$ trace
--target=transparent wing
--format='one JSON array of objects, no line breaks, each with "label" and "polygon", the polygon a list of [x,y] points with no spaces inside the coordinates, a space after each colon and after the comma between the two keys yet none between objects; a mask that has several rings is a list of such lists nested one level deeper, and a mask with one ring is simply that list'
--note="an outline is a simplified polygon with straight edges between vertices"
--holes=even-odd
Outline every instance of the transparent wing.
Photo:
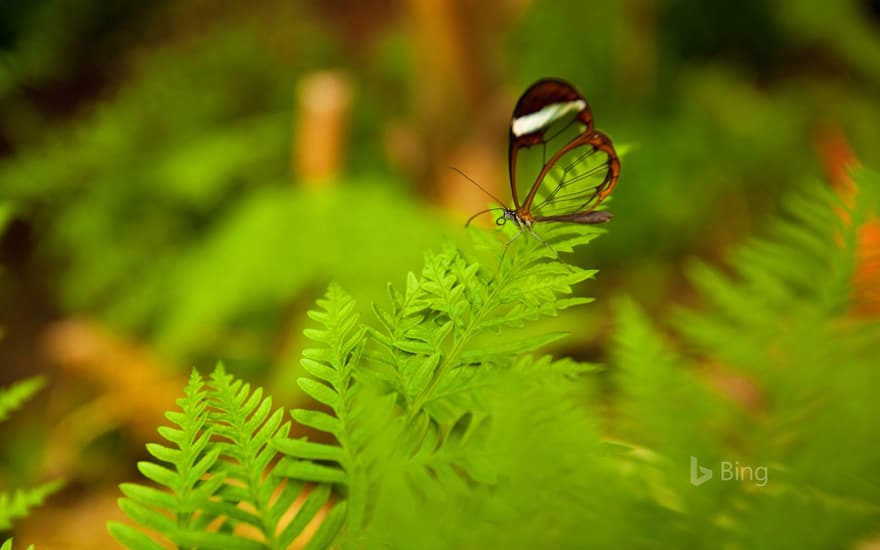
[{"label": "transparent wing", "polygon": [[512,194],[517,212],[528,219],[564,221],[579,223],[596,223],[601,217],[587,216],[611,191],[619,174],[619,161],[610,139],[601,132],[594,130],[592,113],[586,100],[570,83],[557,79],[543,79],[526,89],[515,107],[511,121],[509,156]]},{"label": "transparent wing", "polygon": [[537,218],[561,216],[592,210],[602,201],[616,182],[619,171],[619,162],[610,140],[602,132],[591,131],[574,119],[559,120],[558,127],[550,126],[539,143],[519,148],[516,158],[516,180],[518,184],[517,195],[521,201],[521,208]]},{"label": "transparent wing", "polygon": [[608,186],[613,175],[612,163],[615,159],[607,152],[599,149],[589,142],[585,142],[570,149],[559,157],[548,169],[537,187],[530,211],[534,217],[547,217],[560,216],[592,210],[604,197],[603,192]]}]

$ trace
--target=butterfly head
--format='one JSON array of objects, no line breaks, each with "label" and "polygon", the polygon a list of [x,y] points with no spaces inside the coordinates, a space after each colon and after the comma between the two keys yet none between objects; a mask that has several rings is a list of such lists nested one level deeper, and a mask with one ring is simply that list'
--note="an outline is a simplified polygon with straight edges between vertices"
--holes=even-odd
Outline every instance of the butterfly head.
[{"label": "butterfly head", "polygon": [[530,216],[528,217],[522,215],[514,209],[504,208],[502,215],[496,219],[496,225],[500,226],[505,225],[508,221],[512,221],[521,229],[526,229],[531,228],[535,221]]}]

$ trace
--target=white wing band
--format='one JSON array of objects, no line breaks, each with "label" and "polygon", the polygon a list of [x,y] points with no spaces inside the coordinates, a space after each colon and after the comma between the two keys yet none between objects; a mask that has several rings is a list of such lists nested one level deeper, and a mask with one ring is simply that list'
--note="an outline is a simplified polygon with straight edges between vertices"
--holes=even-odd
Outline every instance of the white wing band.
[{"label": "white wing band", "polygon": [[571,112],[580,112],[586,108],[586,102],[581,99],[569,102],[549,104],[537,111],[512,120],[512,133],[517,137],[535,132],[548,126]]}]

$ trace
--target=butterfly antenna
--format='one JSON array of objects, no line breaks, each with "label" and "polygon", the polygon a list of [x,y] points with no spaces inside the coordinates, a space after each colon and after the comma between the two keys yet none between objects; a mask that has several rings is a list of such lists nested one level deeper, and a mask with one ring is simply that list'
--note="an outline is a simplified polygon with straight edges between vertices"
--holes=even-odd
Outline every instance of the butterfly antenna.
[{"label": "butterfly antenna", "polygon": [[465,225],[465,227],[469,227],[469,224],[477,217],[483,214],[494,211],[500,210],[504,210],[504,208],[491,208],[476,213],[470,217],[467,221]]},{"label": "butterfly antenna", "polygon": [[456,172],[483,191],[487,195],[494,200],[497,204],[502,205],[505,203],[499,199],[487,190],[474,180],[465,174],[464,172],[457,168],[449,165],[449,169],[450,169]]}]

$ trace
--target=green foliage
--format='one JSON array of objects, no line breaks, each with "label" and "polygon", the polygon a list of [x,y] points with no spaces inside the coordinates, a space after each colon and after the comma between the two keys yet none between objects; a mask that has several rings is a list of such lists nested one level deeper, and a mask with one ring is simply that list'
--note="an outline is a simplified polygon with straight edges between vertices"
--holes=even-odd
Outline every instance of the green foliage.
[{"label": "green foliage", "polygon": [[[588,490],[589,483],[613,475],[598,462],[585,471],[577,467],[585,456],[599,456],[596,426],[573,401],[571,380],[592,367],[570,361],[533,360],[528,354],[563,336],[557,333],[524,338],[516,330],[527,323],[589,300],[565,297],[572,285],[595,274],[551,259],[591,240],[599,231],[568,226],[540,227],[541,237],[552,243],[552,249],[526,234],[505,250],[494,235],[478,232],[474,234],[501,264],[488,270],[450,246],[439,253],[427,253],[421,275],[408,274],[404,291],[389,285],[389,305],[373,305],[379,328],[360,326],[352,297],[334,285],[310,316],[322,325],[306,335],[323,346],[304,352],[303,365],[313,378],[299,380],[302,389],[333,412],[294,410],[293,417],[302,424],[332,434],[335,446],[301,441],[276,443],[288,456],[278,467],[297,479],[333,484],[346,504],[344,529],[339,542],[344,547],[457,547],[467,542],[478,547],[503,541],[518,548],[565,541],[577,528],[574,514],[557,520],[547,515],[556,505],[579,511],[597,507],[602,490]],[[571,442],[569,429],[594,436]],[[545,521],[556,526],[559,532],[543,533],[539,527]],[[607,531],[596,530],[588,539],[606,541]]]},{"label": "green foliage", "polygon": [[[258,390],[251,395],[219,369],[208,389],[194,373],[179,412],[168,416],[178,427],[159,430],[175,447],[149,445],[150,453],[171,467],[141,462],[140,472],[166,490],[124,483],[120,507],[136,522],[180,546],[220,547],[233,544],[232,528],[243,522],[259,528],[262,543],[240,537],[239,545],[274,548],[287,546],[323,507],[329,508],[309,543],[310,547],[327,547],[345,526],[345,540],[355,541],[379,538],[376,526],[387,519],[388,510],[377,508],[377,497],[414,483],[420,494],[442,494],[445,480],[465,489],[472,482],[488,487],[498,476],[485,450],[471,451],[467,442],[487,430],[492,409],[518,402],[492,398],[489,390],[507,386],[505,372],[524,377],[536,367],[561,382],[589,367],[571,362],[523,361],[522,356],[561,336],[557,334],[520,340],[513,330],[527,322],[588,300],[558,297],[571,292],[571,285],[592,276],[594,272],[546,260],[555,253],[535,239],[523,238],[510,248],[496,272],[487,271],[449,245],[441,254],[427,254],[421,276],[410,274],[403,294],[390,287],[391,306],[374,306],[382,329],[360,326],[353,299],[334,284],[310,316],[323,327],[308,330],[305,335],[322,346],[303,352],[303,367],[314,377],[300,379],[300,388],[332,411],[297,409],[291,414],[303,425],[328,434],[331,444],[289,438],[277,410],[265,423],[270,406]],[[592,239],[598,231],[559,226],[541,233],[559,253]],[[127,546],[149,548],[155,540],[132,526],[111,522],[110,532]],[[285,526],[279,524],[280,513],[289,507],[305,482],[313,485],[294,519]],[[274,452],[264,445],[272,438],[272,447],[287,455],[273,468],[268,467]],[[482,238],[499,258],[503,250],[498,240]],[[246,501],[256,513],[246,514],[234,505]],[[506,438],[517,439],[519,431],[508,427]],[[282,496],[269,498],[278,487],[285,487]],[[243,488],[228,484],[233,477]],[[207,524],[222,526],[207,532]],[[331,488],[339,495],[330,501]]]},{"label": "green foliage", "polygon": [[362,457],[370,432],[376,433],[375,424],[362,425],[372,418],[383,418],[364,409],[360,386],[353,378],[353,368],[359,361],[365,329],[356,327],[357,316],[354,312],[354,301],[338,287],[332,285],[325,300],[318,302],[324,311],[312,311],[308,315],[325,326],[325,330],[312,329],[307,332],[308,338],[324,344],[324,348],[306,350],[303,355],[303,365],[318,381],[306,377],[299,380],[300,387],[317,401],[331,408],[334,417],[322,412],[298,409],[292,412],[294,418],[303,425],[329,433],[339,442],[339,446],[310,442],[305,439],[294,439],[276,442],[276,447],[288,456],[279,465],[278,469],[285,475],[304,481],[345,485],[349,500],[336,514],[341,515],[344,509],[349,525],[360,525],[366,504],[365,463]]},{"label": "green foliage", "polygon": [[[375,304],[374,309],[382,325],[382,330],[370,330],[377,347],[370,354],[373,366],[372,372],[402,399],[404,409],[412,419],[426,409],[430,417],[447,420],[460,413],[457,408],[481,382],[481,370],[488,372],[508,367],[519,354],[531,352],[565,335],[558,332],[525,339],[516,337],[512,330],[542,316],[554,315],[560,310],[590,301],[585,298],[560,296],[571,293],[571,285],[593,276],[596,272],[557,262],[545,261],[554,251],[528,238],[530,242],[502,262],[494,275],[480,271],[480,265],[467,259],[449,246],[440,254],[427,253],[421,277],[409,274],[403,294],[389,285],[390,310]],[[586,243],[595,236],[596,232],[571,234],[572,228],[558,227],[542,228],[544,239],[555,239],[553,246],[557,252],[569,252],[574,245]],[[485,245],[498,252],[496,244],[479,231]],[[451,415],[444,415],[443,409],[449,406]],[[486,369],[467,368],[482,364]]]},{"label": "green foliage", "polygon": [[[876,368],[880,363],[880,327],[875,320],[854,315],[853,275],[858,261],[858,236],[868,223],[877,223],[880,177],[868,172],[856,174],[859,190],[854,206],[848,207],[825,185],[815,184],[787,198],[785,212],[770,228],[769,237],[752,240],[732,254],[733,276],[699,264],[691,273],[707,307],[701,310],[679,310],[672,319],[680,350],[655,331],[633,303],[622,300],[618,306],[616,378],[618,388],[616,434],[631,443],[626,461],[661,505],[674,513],[661,522],[658,513],[650,523],[651,538],[657,546],[768,546],[810,548],[854,545],[864,538],[874,536],[880,515],[880,485],[877,423]],[[690,456],[714,470],[715,478],[696,488],[687,482]],[[753,469],[740,480],[720,480],[722,460]],[[748,478],[759,467],[767,468],[764,481]],[[784,525],[810,527],[786,529]]]},{"label": "green foliage", "polygon": [[0,493],[0,531],[10,530],[13,524],[13,520],[26,517],[32,509],[43,504],[47,497],[59,490],[64,483],[56,480],[48,482],[36,487],[27,489],[18,489],[11,493],[5,492]]},{"label": "green foliage", "polygon": [[0,422],[6,420],[11,412],[19,408],[37,392],[45,386],[47,380],[43,377],[37,376],[20,381],[7,388],[0,390]]},{"label": "green foliage", "polygon": [[[56,480],[48,482],[36,487],[27,489],[16,489],[11,493],[4,491],[0,493],[0,532],[12,529],[13,520],[26,517],[32,509],[43,504],[47,497],[59,490],[63,484],[61,481]],[[32,396],[44,386],[46,382],[45,378],[37,376],[17,382],[8,388],[0,389],[0,421],[6,420],[10,412],[19,408]]]},{"label": "green foliage", "polygon": [[[5,540],[1,546],[0,544],[0,550],[13,550],[13,539],[12,538]],[[26,550],[32,550],[34,549],[34,545],[29,545]]]},{"label": "green foliage", "polygon": [[[121,80],[70,118],[46,120],[23,98],[0,112],[0,134],[16,153],[0,157],[0,196],[10,200],[0,207],[0,226],[11,215],[40,231],[32,259],[45,279],[49,299],[65,313],[85,313],[149,343],[184,363],[200,353],[230,356],[264,365],[269,361],[267,329],[290,304],[333,277],[357,290],[380,289],[389,272],[410,270],[444,225],[387,182],[363,175],[377,173],[382,140],[374,139],[379,114],[370,112],[380,101],[353,110],[353,116],[371,118],[351,123],[360,136],[352,150],[370,160],[371,168],[319,192],[300,187],[288,172],[292,148],[290,132],[296,82],[311,69],[339,65],[334,36],[300,6],[292,7],[299,15],[286,19],[283,43],[296,55],[280,55],[277,42],[255,24],[241,27],[236,13],[229,27],[214,19],[190,38],[175,36],[145,46],[118,28],[119,40],[136,42],[135,52],[127,52],[124,71],[107,71]],[[60,35],[34,31],[30,39],[19,45],[19,62],[26,64],[32,47],[51,49],[53,59],[67,59]],[[67,0],[47,0],[45,9],[55,29],[67,22],[71,33],[88,20],[90,9],[65,17]],[[157,7],[151,29],[167,25],[181,15]],[[258,340],[246,350],[229,342],[250,341],[255,333]],[[376,215],[396,220],[397,224],[377,223]],[[340,238],[326,239],[330,227]],[[3,77],[0,73],[0,105],[3,99]],[[273,17],[256,9],[254,17]],[[96,12],[100,3],[87,1]]]},{"label": "green foliage", "polygon": [[[178,427],[161,427],[159,433],[174,446],[151,444],[146,447],[152,456],[168,465],[145,461],[138,464],[140,472],[165,490],[129,483],[120,486],[126,498],[120,499],[119,506],[130,518],[180,547],[217,548],[287,548],[315,513],[316,507],[303,506],[291,522],[283,517],[304,488],[302,483],[283,481],[273,466],[277,451],[268,443],[274,438],[285,438],[291,425],[283,420],[282,409],[272,410],[271,398],[263,398],[261,389],[251,390],[248,385],[234,379],[219,365],[207,383],[194,371],[184,397],[178,401],[181,411],[168,413],[167,418]],[[129,548],[160,548],[157,538],[126,524],[111,521],[107,526],[115,538]],[[326,501],[328,492],[317,489],[308,496],[318,507]],[[237,535],[232,529],[246,527],[258,534],[259,540]]]},{"label": "green foliage", "polygon": [[[436,233],[442,226],[435,217],[417,211],[400,195],[367,185],[354,185],[314,193],[284,185],[256,192],[233,208],[196,242],[150,278],[145,287],[119,300],[118,306],[132,312],[142,311],[156,317],[155,339],[162,349],[177,352],[189,352],[223,345],[223,341],[205,328],[241,325],[248,318],[294,299],[317,281],[324,281],[336,272],[339,282],[370,292],[370,288],[380,289],[390,265],[400,270],[418,261],[418,251],[436,241]],[[395,223],[380,223],[363,212],[380,212]],[[326,239],[327,231],[333,231],[339,238]],[[357,205],[357,212],[351,212],[352,205]],[[374,295],[381,296],[381,291],[373,290]],[[395,241],[394,248],[384,245]],[[224,277],[214,276],[221,270]]]},{"label": "green foliage", "polygon": [[[875,534],[880,515],[877,442],[876,365],[880,364],[880,324],[851,313],[860,231],[876,218],[880,181],[874,173],[860,173],[855,206],[846,205],[818,183],[793,196],[767,239],[755,239],[734,253],[734,277],[703,266],[693,273],[707,307],[677,312],[671,317],[675,340],[660,333],[630,298],[616,300],[617,321],[609,380],[594,376],[591,365],[530,355],[561,335],[522,337],[521,327],[586,300],[566,297],[572,286],[594,273],[554,260],[556,254],[593,239],[596,229],[561,226],[538,228],[553,249],[526,235],[505,247],[495,236],[477,231],[475,237],[497,260],[487,268],[452,246],[426,256],[421,274],[408,274],[403,290],[390,286],[387,304],[374,304],[376,323],[362,323],[354,298],[334,283],[309,317],[319,325],[305,333],[317,345],[303,353],[302,364],[309,375],[298,383],[317,405],[291,411],[295,421],[318,435],[291,439],[279,411],[219,369],[208,390],[195,373],[180,413],[170,416],[182,431],[162,431],[178,448],[150,446],[151,454],[174,465],[175,471],[144,463],[140,470],[172,493],[127,484],[121,506],[134,519],[181,546],[278,547],[295,539],[309,522],[319,524],[309,538],[309,548],[610,547],[824,547],[855,544]],[[151,541],[134,528],[111,523],[112,534],[131,547],[150,548]],[[585,384],[608,389],[604,407],[584,406]],[[688,476],[694,463],[712,468],[715,478],[694,484]],[[288,524],[277,520],[300,493],[304,497]],[[260,542],[234,529],[241,522],[256,527]],[[736,463],[739,479],[724,478],[721,462]]]}]

